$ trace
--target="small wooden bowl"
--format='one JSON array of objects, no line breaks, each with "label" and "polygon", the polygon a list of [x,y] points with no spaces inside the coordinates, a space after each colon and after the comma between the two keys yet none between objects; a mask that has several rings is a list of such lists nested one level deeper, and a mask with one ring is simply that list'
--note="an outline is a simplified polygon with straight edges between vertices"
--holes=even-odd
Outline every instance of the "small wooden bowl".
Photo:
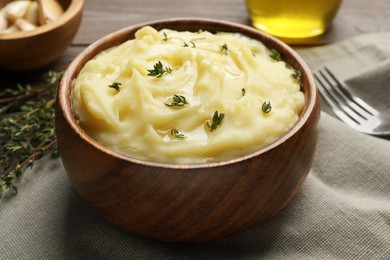
[{"label": "small wooden bowl", "polygon": [[[106,36],[89,46],[73,61],[65,72],[59,87],[56,120],[58,143],[62,160],[70,180],[80,197],[109,221],[120,227],[138,235],[164,241],[193,243],[226,237],[249,229],[269,219],[287,204],[298,191],[311,167],[318,137],[318,124],[320,112],[318,97],[313,77],[304,61],[288,46],[272,37],[249,27],[228,22],[204,19],[182,19],[178,18],[132,26]],[[306,98],[306,103],[297,123],[285,136],[268,146],[254,153],[233,160],[194,165],[174,165],[149,162],[127,157],[102,146],[84,132],[73,115],[70,96],[73,82],[86,62],[101,52],[134,37],[134,33],[147,24],[159,30],[165,28],[194,31],[203,30],[211,31],[238,32],[263,42],[270,48],[276,49],[281,53],[284,60],[302,72],[302,88]]]},{"label": "small wooden bowl", "polygon": [[[58,0],[65,11],[63,15],[57,20],[51,23],[41,26],[34,30],[25,32],[20,32],[9,34],[0,34],[0,70],[13,71],[26,71],[41,68],[51,63],[55,60],[67,49],[77,32],[81,22],[84,4],[84,0]],[[4,6],[13,0],[0,0],[0,8]]]}]

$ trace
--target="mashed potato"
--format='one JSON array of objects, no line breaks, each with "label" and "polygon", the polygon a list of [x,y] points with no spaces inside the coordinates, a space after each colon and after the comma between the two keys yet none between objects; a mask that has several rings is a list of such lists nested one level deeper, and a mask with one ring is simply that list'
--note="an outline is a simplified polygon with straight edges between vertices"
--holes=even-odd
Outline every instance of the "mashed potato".
[{"label": "mashed potato", "polygon": [[229,33],[221,33],[213,34],[207,31],[191,32],[180,32],[166,29],[158,31],[150,27],[144,27],[137,32],[134,39],[126,42],[99,55],[85,65],[75,81],[72,94],[73,110],[82,128],[92,137],[104,146],[123,154],[140,159],[164,163],[193,164],[230,159],[250,153],[273,142],[285,134],[295,124],[304,105],[304,95],[300,89],[299,77],[293,76],[298,73],[281,61],[272,57],[272,51],[266,48],[262,43],[239,34]]}]

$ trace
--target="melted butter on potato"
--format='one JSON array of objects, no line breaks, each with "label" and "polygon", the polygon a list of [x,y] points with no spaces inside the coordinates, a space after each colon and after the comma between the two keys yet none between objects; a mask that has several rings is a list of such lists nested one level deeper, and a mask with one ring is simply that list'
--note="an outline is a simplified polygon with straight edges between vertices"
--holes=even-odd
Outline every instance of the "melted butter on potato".
[{"label": "melted butter on potato", "polygon": [[[304,94],[300,91],[300,82],[292,77],[294,70],[281,61],[276,61],[270,57],[270,51],[262,43],[239,34],[228,33],[192,32],[179,32],[166,29],[158,31],[150,27],[144,27],[137,32],[134,39],[106,51],[87,63],[77,77],[72,94],[73,110],[82,128],[96,140],[108,148],[129,156],[145,160],[164,163],[190,164],[224,160],[238,157],[252,152],[273,142],[285,134],[295,124],[304,105]],[[159,62],[171,71],[158,77],[147,74]],[[210,125],[215,112],[224,114],[222,122],[213,132],[207,125],[207,121]],[[172,101],[174,95],[185,97],[188,104],[181,106],[168,106]],[[272,108],[269,113],[262,112],[263,102],[270,102]],[[108,86],[114,83],[119,83],[119,91]],[[180,133],[175,135],[173,129]]]}]

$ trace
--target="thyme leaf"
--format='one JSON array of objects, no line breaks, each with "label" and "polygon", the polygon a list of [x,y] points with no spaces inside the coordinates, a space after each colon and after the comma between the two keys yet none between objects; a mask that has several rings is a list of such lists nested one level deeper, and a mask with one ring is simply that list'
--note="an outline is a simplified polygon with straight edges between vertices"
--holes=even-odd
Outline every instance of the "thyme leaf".
[{"label": "thyme leaf", "polygon": [[118,82],[114,82],[107,87],[115,89],[118,93],[120,90],[120,86],[123,84]]},{"label": "thyme leaf", "polygon": [[[194,42],[192,41],[190,41],[191,46],[192,48],[196,48],[196,46]],[[185,42],[183,43],[183,47],[190,47],[190,45]]]},{"label": "thyme leaf", "polygon": [[51,85],[55,84],[59,82],[63,74],[63,71],[55,71],[51,70],[49,71],[43,75],[43,79],[44,79],[46,84]]},{"label": "thyme leaf", "polygon": [[273,49],[271,49],[271,52],[269,56],[273,59],[277,61],[281,61],[282,60],[281,55],[277,50]]},{"label": "thyme leaf", "polygon": [[171,136],[179,139],[185,139],[186,137],[184,134],[180,133],[177,129],[173,128],[170,132]]},{"label": "thyme leaf", "polygon": [[223,114],[225,113],[218,113],[218,111],[215,111],[212,118],[212,121],[208,120],[206,123],[206,125],[210,130],[210,132],[216,129],[221,125],[225,115]]},{"label": "thyme leaf", "polygon": [[300,80],[302,75],[300,71],[295,69],[294,68],[294,73],[292,74],[291,75],[292,78],[296,80]]},{"label": "thyme leaf", "polygon": [[267,102],[266,100],[262,105],[262,111],[265,113],[269,113],[272,109],[272,107],[270,101]]},{"label": "thyme leaf", "polygon": [[168,37],[166,32],[163,32],[164,37],[163,40],[164,41],[168,41],[169,38]]},{"label": "thyme leaf", "polygon": [[224,43],[221,47],[220,49],[221,53],[226,54],[224,55],[228,55],[228,47],[226,43]]},{"label": "thyme leaf", "polygon": [[158,78],[161,77],[166,74],[168,74],[172,72],[172,69],[168,67],[164,67],[161,61],[159,61],[154,65],[153,69],[149,69],[148,72],[150,73],[146,74],[149,76],[156,77]]}]

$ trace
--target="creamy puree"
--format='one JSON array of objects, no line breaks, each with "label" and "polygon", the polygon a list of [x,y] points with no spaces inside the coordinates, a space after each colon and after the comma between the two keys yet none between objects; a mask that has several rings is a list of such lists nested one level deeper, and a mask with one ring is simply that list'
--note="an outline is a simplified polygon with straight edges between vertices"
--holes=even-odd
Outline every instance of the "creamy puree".
[{"label": "creamy puree", "polygon": [[[99,143],[115,151],[135,158],[164,163],[193,164],[230,159],[250,153],[273,142],[285,134],[295,124],[304,105],[305,99],[300,89],[300,81],[292,76],[295,71],[282,61],[272,58],[271,51],[260,42],[236,33],[180,32],[166,29],[158,31],[150,27],[145,27],[136,32],[135,38],[102,53],[85,65],[75,81],[72,94],[73,110],[82,128]],[[180,106],[172,106],[174,95],[184,97],[187,103]],[[217,116],[225,115],[222,120],[211,132],[210,126],[217,110]],[[164,73],[156,76],[149,75],[160,61]],[[269,103],[272,108],[268,113],[263,111],[263,102]]]}]

